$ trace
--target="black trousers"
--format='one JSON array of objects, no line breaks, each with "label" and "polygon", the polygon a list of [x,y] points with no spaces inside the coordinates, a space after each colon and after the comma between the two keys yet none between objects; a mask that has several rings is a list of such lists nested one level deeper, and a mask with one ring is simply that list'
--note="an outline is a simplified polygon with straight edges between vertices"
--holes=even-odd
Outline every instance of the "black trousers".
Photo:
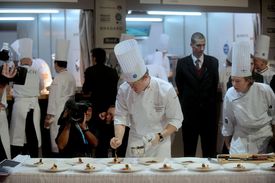
[{"label": "black trousers", "polygon": [[24,154],[22,155],[28,154],[33,158],[38,157],[38,141],[34,125],[33,116],[34,109],[29,109],[31,110],[27,113],[25,130],[27,142],[23,147],[19,146],[11,146],[11,154],[12,158],[13,158],[19,154]]}]

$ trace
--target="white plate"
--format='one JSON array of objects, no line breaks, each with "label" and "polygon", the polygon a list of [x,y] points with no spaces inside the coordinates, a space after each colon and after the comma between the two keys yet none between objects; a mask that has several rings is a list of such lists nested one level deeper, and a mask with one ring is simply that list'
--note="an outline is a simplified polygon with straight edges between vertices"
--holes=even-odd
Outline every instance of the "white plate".
[{"label": "white plate", "polygon": [[151,157],[148,157],[144,158],[139,158],[138,162],[141,164],[145,165],[149,165],[163,162],[164,159],[162,158]]},{"label": "white plate", "polygon": [[[24,166],[37,167],[43,165],[48,164],[53,162],[53,160],[46,159],[40,158],[33,158],[26,160],[23,164]],[[42,163],[39,162],[42,160]]]},{"label": "white plate", "polygon": [[[193,171],[206,172],[219,170],[221,168],[220,165],[216,164],[209,163],[192,163],[187,165],[187,169]],[[203,167],[203,164],[204,164],[205,167],[206,165],[206,168]]]},{"label": "white plate", "polygon": [[259,164],[259,167],[264,170],[273,171],[275,171],[275,162],[270,162],[266,163],[263,163]]},{"label": "white plate", "polygon": [[65,163],[67,163],[74,166],[75,165],[79,165],[84,164],[86,165],[87,163],[91,163],[93,162],[93,158],[81,157],[76,157],[78,158],[73,158],[66,160],[65,159]]},{"label": "white plate", "polygon": [[[46,164],[38,167],[39,171],[48,172],[58,172],[67,171],[70,167],[70,166],[66,164],[60,163],[55,162],[55,163]],[[52,167],[55,165],[53,164],[57,165],[57,168],[56,169],[52,169]]]},{"label": "white plate", "polygon": [[95,168],[91,169],[86,169],[86,165],[87,165],[85,162],[84,164],[80,164],[75,166],[71,169],[75,170],[73,171],[82,172],[88,173],[93,172],[97,172],[102,170],[106,168],[106,165],[98,164],[92,164],[92,163],[89,165]]},{"label": "white plate", "polygon": [[[227,163],[223,165],[223,166],[225,170],[234,171],[248,171],[253,170],[257,168],[257,165],[252,163],[238,163],[237,162],[235,163]],[[241,166],[241,168],[236,167],[238,166],[238,164],[242,165]]]},{"label": "white plate", "polygon": [[180,164],[185,165],[187,165],[191,163],[208,163],[208,160],[204,158],[192,157],[183,157],[181,158],[173,158],[173,161]]},{"label": "white plate", "polygon": [[154,164],[150,165],[151,170],[163,172],[167,172],[176,171],[184,169],[184,166],[183,166],[179,164],[170,163],[166,163],[170,168],[163,168],[165,163],[157,163],[158,164]]},{"label": "white plate", "polygon": [[125,169],[126,165],[127,164],[117,164],[113,165],[110,167],[112,171],[117,172],[124,173],[128,173],[140,171],[144,169],[144,167],[140,165],[136,165],[128,164],[130,167],[130,169]]}]

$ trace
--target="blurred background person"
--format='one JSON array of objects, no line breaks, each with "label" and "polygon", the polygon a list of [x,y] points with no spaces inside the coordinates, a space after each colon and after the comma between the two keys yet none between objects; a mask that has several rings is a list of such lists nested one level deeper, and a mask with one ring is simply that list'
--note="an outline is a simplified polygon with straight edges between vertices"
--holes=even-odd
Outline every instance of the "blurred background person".
[{"label": "blurred background person", "polygon": [[191,157],[196,156],[196,150],[199,136],[200,137],[203,157],[216,157],[217,129],[218,131],[217,112],[217,94],[219,78],[218,67],[218,60],[214,57],[204,54],[206,40],[203,34],[198,31],[191,36],[190,46],[192,47],[192,54],[179,60],[176,67],[176,77],[175,79],[181,104],[184,117],[182,128],[184,151],[184,156]]},{"label": "blurred background person", "polygon": [[44,123],[44,127],[50,129],[51,149],[53,156],[58,156],[58,148],[55,140],[58,133],[59,126],[58,121],[60,115],[64,109],[65,104],[67,100],[74,98],[76,90],[76,82],[74,77],[72,73],[68,72],[67,67],[67,63],[69,47],[69,41],[67,40],[58,39],[56,42],[56,53],[54,63],[55,70],[57,74],[52,83],[50,87],[48,102],[47,113],[46,118]]},{"label": "blurred background person", "polygon": [[248,153],[252,154],[257,153],[268,153],[267,149],[269,144],[275,142],[275,109],[274,111],[275,103],[275,96],[269,85],[261,83],[254,82],[252,76],[251,69],[250,46],[248,42],[239,42],[233,46],[232,69],[231,73],[233,86],[227,90],[224,100],[224,119],[222,133],[225,137],[225,143],[231,154]]},{"label": "blurred background person", "polygon": [[93,112],[92,105],[88,101],[84,101],[76,102],[73,100],[68,100],[65,105],[65,108],[60,117],[58,123],[60,126],[58,134],[56,138],[56,142],[58,146],[60,157],[64,158],[81,157],[93,157],[94,148],[97,146],[98,142],[94,129],[89,128],[89,122],[90,124]]},{"label": "blurred background person", "polygon": [[96,149],[96,157],[101,158],[108,157],[108,153],[104,142],[107,131],[106,132],[105,126],[98,117],[101,112],[107,111],[110,105],[114,105],[115,103],[117,93],[118,75],[116,71],[110,67],[105,65],[106,59],[106,53],[104,49],[100,48],[95,48],[91,50],[92,56],[92,66],[88,67],[85,71],[84,76],[85,74],[85,80],[83,84],[82,90],[84,94],[88,95],[90,101],[94,107],[94,115],[93,119],[97,126],[98,130],[98,145]]},{"label": "blurred background person", "polygon": [[269,53],[270,37],[266,35],[259,35],[256,40],[255,43],[255,50],[254,55],[252,55],[254,62],[255,67],[255,71],[263,76],[264,80],[264,83],[270,85],[274,92],[275,90],[275,78],[272,82],[272,80],[275,74],[274,70],[269,66],[268,59]]},{"label": "blurred background person", "polygon": [[32,52],[32,45],[33,41],[28,38],[22,38],[12,43],[11,46],[17,54],[19,58],[19,65],[26,68],[27,72],[25,81],[21,84],[13,83],[13,92],[14,102],[12,110],[12,115],[10,125],[11,152],[11,156],[14,157],[19,154],[28,154],[32,157],[38,157],[38,148],[41,147],[41,141],[40,118],[40,108],[38,98],[40,95],[40,86],[41,81],[40,80],[38,71],[33,67]]}]

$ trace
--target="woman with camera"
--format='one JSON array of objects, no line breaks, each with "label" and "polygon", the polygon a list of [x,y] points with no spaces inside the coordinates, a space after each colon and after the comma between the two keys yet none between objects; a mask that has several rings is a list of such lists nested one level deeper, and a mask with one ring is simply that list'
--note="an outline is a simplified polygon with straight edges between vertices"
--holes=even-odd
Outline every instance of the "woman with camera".
[{"label": "woman with camera", "polygon": [[59,151],[59,153],[62,158],[81,157],[92,157],[93,153],[93,148],[97,146],[98,140],[93,130],[89,128],[90,124],[87,124],[91,121],[92,113],[92,107],[90,103],[84,102],[77,103],[72,100],[68,100],[65,105],[65,108],[60,117],[58,123],[60,126],[56,141]]}]

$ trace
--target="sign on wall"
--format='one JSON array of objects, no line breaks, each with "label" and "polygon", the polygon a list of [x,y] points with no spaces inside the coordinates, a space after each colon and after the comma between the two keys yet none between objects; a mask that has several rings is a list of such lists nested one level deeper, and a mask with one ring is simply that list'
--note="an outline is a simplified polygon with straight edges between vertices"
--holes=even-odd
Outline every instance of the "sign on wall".
[{"label": "sign on wall", "polygon": [[125,32],[125,17],[126,15],[125,0],[100,0],[96,1],[96,22],[95,26],[96,30],[96,38],[95,36],[96,42],[96,47],[107,48],[112,48],[119,42],[121,34]]}]

